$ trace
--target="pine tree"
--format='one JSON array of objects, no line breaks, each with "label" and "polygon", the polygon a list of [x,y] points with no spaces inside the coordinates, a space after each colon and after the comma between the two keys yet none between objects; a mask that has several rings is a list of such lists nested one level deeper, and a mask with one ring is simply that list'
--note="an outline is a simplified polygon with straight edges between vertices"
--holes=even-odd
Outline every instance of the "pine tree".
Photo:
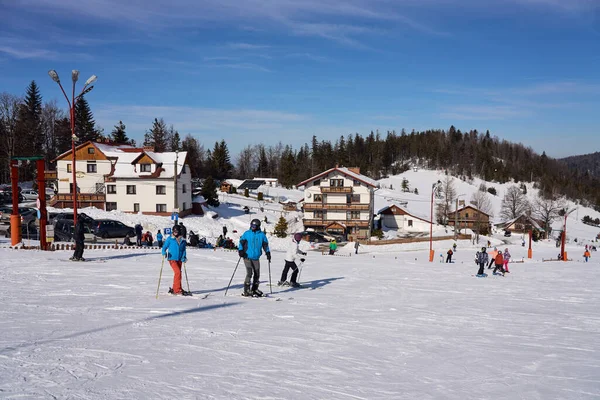
[{"label": "pine tree", "polygon": [[204,168],[204,149],[198,142],[195,138],[188,134],[184,139],[181,145],[181,150],[187,152],[187,161],[190,168],[192,177],[197,178],[201,176]]},{"label": "pine tree", "polygon": [[209,161],[210,165],[211,175],[214,175],[216,179],[221,180],[226,179],[230,177],[233,170],[233,165],[230,160],[229,152],[226,144],[224,140],[220,142],[215,142],[215,146],[213,150],[209,156]]},{"label": "pine tree", "polygon": [[[25,98],[18,108],[18,117],[16,127],[16,134],[14,146],[15,155],[22,156],[38,156],[43,155],[43,149],[45,141],[42,124],[42,98],[40,94],[39,89],[34,80],[27,88]],[[33,179],[35,171],[35,163],[32,163],[27,166],[24,166],[21,170],[24,179],[29,180]]]},{"label": "pine tree", "polygon": [[280,217],[274,229],[274,235],[280,238],[284,238],[287,237],[288,224],[286,220],[283,216],[280,216]]},{"label": "pine tree", "polygon": [[79,143],[83,143],[87,141],[97,141],[100,135],[95,126],[95,121],[89,105],[84,96],[78,98],[75,104],[75,132],[78,139]]},{"label": "pine tree", "polygon": [[294,184],[298,183],[296,169],[296,163],[294,154],[290,146],[286,146],[284,151],[282,155],[281,163],[280,180],[281,185],[287,188],[291,188]]},{"label": "pine tree", "polygon": [[213,207],[217,207],[221,204],[218,199],[217,189],[217,185],[214,179],[210,176],[205,179],[200,193],[205,199],[208,205]]},{"label": "pine tree", "polygon": [[169,134],[170,146],[170,151],[174,152],[175,151],[180,151],[181,149],[181,144],[180,135],[178,131],[174,130],[173,126],[171,126],[169,130]]},{"label": "pine tree", "polygon": [[155,118],[151,129],[145,133],[144,137],[144,141],[143,145],[146,146],[153,147],[155,152],[163,152],[167,151],[167,130],[165,122],[162,118],[159,119]]},{"label": "pine tree", "polygon": [[118,124],[114,126],[114,128],[111,133],[111,139],[114,143],[121,144],[128,144],[131,142],[130,141],[126,134],[126,128],[125,124],[121,121],[120,120]]}]

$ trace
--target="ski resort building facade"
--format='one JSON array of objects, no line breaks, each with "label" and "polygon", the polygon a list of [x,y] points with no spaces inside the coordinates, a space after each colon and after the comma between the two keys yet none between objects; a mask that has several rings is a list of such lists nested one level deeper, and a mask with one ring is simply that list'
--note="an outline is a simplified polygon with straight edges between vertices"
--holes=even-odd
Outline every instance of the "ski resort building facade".
[{"label": "ski resort building facade", "polygon": [[336,167],[330,169],[299,183],[298,187],[305,186],[303,205],[304,217],[303,221],[305,229],[312,229],[318,232],[325,232],[343,236],[349,240],[356,239],[369,239],[371,235],[374,207],[374,191],[378,186],[377,182],[361,174],[359,168],[350,168]]},{"label": "ski resort building facade", "polygon": [[380,209],[377,214],[381,216],[381,221],[382,229],[385,228],[401,232],[412,233],[418,233],[429,232],[431,224],[424,216],[422,217],[417,216],[396,204],[393,204]]},{"label": "ski resort building facade", "polygon": [[454,227],[457,219],[458,221],[458,230],[463,229],[470,229],[481,234],[488,234],[491,230],[490,219],[490,215],[478,209],[472,205],[468,205],[453,211],[449,212],[447,216],[449,225]]},{"label": "ski resort building facade", "polygon": [[[119,145],[89,141],[76,147],[76,160],[77,198],[79,207],[94,206],[101,209],[156,215],[170,215],[174,209],[179,209],[180,215],[190,213],[192,208],[192,192],[190,168],[185,164],[187,152],[168,152],[158,153],[149,148],[138,148],[127,145]],[[68,151],[60,155],[55,161],[57,166],[58,192],[50,202],[51,206],[59,208],[71,208],[73,203],[72,190],[72,152]]]}]

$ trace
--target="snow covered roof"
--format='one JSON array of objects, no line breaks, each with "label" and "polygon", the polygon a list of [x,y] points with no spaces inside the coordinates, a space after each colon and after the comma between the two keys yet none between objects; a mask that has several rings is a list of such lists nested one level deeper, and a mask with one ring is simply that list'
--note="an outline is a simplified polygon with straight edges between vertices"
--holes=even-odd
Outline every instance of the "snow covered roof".
[{"label": "snow covered roof", "polygon": [[235,179],[228,179],[224,181],[224,182],[228,183],[237,189],[244,181],[243,180]]},{"label": "snow covered roof", "polygon": [[524,218],[526,220],[530,222],[534,229],[541,230],[539,231],[544,231],[544,229],[538,221],[531,217],[529,217],[525,214],[521,214],[521,215],[517,217],[507,221],[502,222],[495,225],[501,228],[506,228],[518,221],[520,218]]},{"label": "snow covered roof", "polygon": [[380,209],[376,214],[378,215],[385,211],[386,210],[395,207],[405,212],[406,214],[418,219],[422,220],[425,222],[430,223],[430,221],[429,217],[410,211],[404,206],[402,206],[396,203],[392,203]]},{"label": "snow covered roof", "polygon": [[480,213],[488,216],[488,217],[492,216],[490,214],[478,209],[477,207],[471,204],[468,204],[464,206],[457,209],[459,210],[454,210],[447,212],[450,214],[452,214],[458,211],[459,212],[463,210],[463,209],[470,208]]},{"label": "snow covered roof", "polygon": [[308,183],[327,175],[333,171],[337,171],[355,180],[357,180],[371,187],[376,188],[379,186],[378,182],[361,174],[354,172],[349,169],[345,167],[335,167],[330,169],[312,177],[298,184],[297,186],[303,186]]}]

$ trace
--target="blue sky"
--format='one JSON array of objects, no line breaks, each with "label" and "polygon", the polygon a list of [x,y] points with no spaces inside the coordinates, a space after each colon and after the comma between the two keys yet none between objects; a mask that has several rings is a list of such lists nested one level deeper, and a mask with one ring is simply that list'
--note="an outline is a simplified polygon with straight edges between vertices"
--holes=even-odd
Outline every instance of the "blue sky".
[{"label": "blue sky", "polygon": [[62,106],[64,99],[46,72],[54,68],[68,83],[71,69],[80,69],[83,82],[91,74],[99,75],[94,91],[87,96],[98,124],[108,133],[120,119],[127,125],[128,135],[139,141],[155,117],[162,117],[183,134],[192,133],[208,148],[224,137],[234,155],[247,144],[281,142],[299,147],[315,134],[321,139],[333,139],[357,132],[445,128],[489,130],[500,138],[520,142],[556,157],[600,151],[600,1],[596,0],[155,0],[0,0],[0,90],[21,95],[32,78],[40,85],[45,100],[56,99]]}]

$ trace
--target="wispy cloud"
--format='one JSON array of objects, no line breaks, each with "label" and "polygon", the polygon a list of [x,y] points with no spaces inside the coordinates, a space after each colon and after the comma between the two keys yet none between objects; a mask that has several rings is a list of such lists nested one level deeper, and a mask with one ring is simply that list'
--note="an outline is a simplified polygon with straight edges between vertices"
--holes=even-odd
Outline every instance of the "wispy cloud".
[{"label": "wispy cloud", "polygon": [[232,49],[245,50],[260,50],[269,48],[272,46],[260,44],[242,43],[244,42],[240,43],[228,43],[227,46],[228,47]]},{"label": "wispy cloud", "polygon": [[219,68],[241,69],[257,71],[262,72],[273,72],[267,68],[257,64],[245,62],[241,62],[239,63],[208,63],[204,65],[208,67]]},{"label": "wispy cloud", "polygon": [[305,52],[301,53],[293,53],[285,54],[284,57],[289,58],[303,58],[308,59],[314,61],[323,62],[330,61],[331,59],[327,57]]},{"label": "wispy cloud", "polygon": [[15,58],[20,59],[58,59],[58,53],[56,52],[42,49],[26,48],[28,49],[9,47],[11,46],[4,46],[0,45],[0,53],[4,53]]}]

